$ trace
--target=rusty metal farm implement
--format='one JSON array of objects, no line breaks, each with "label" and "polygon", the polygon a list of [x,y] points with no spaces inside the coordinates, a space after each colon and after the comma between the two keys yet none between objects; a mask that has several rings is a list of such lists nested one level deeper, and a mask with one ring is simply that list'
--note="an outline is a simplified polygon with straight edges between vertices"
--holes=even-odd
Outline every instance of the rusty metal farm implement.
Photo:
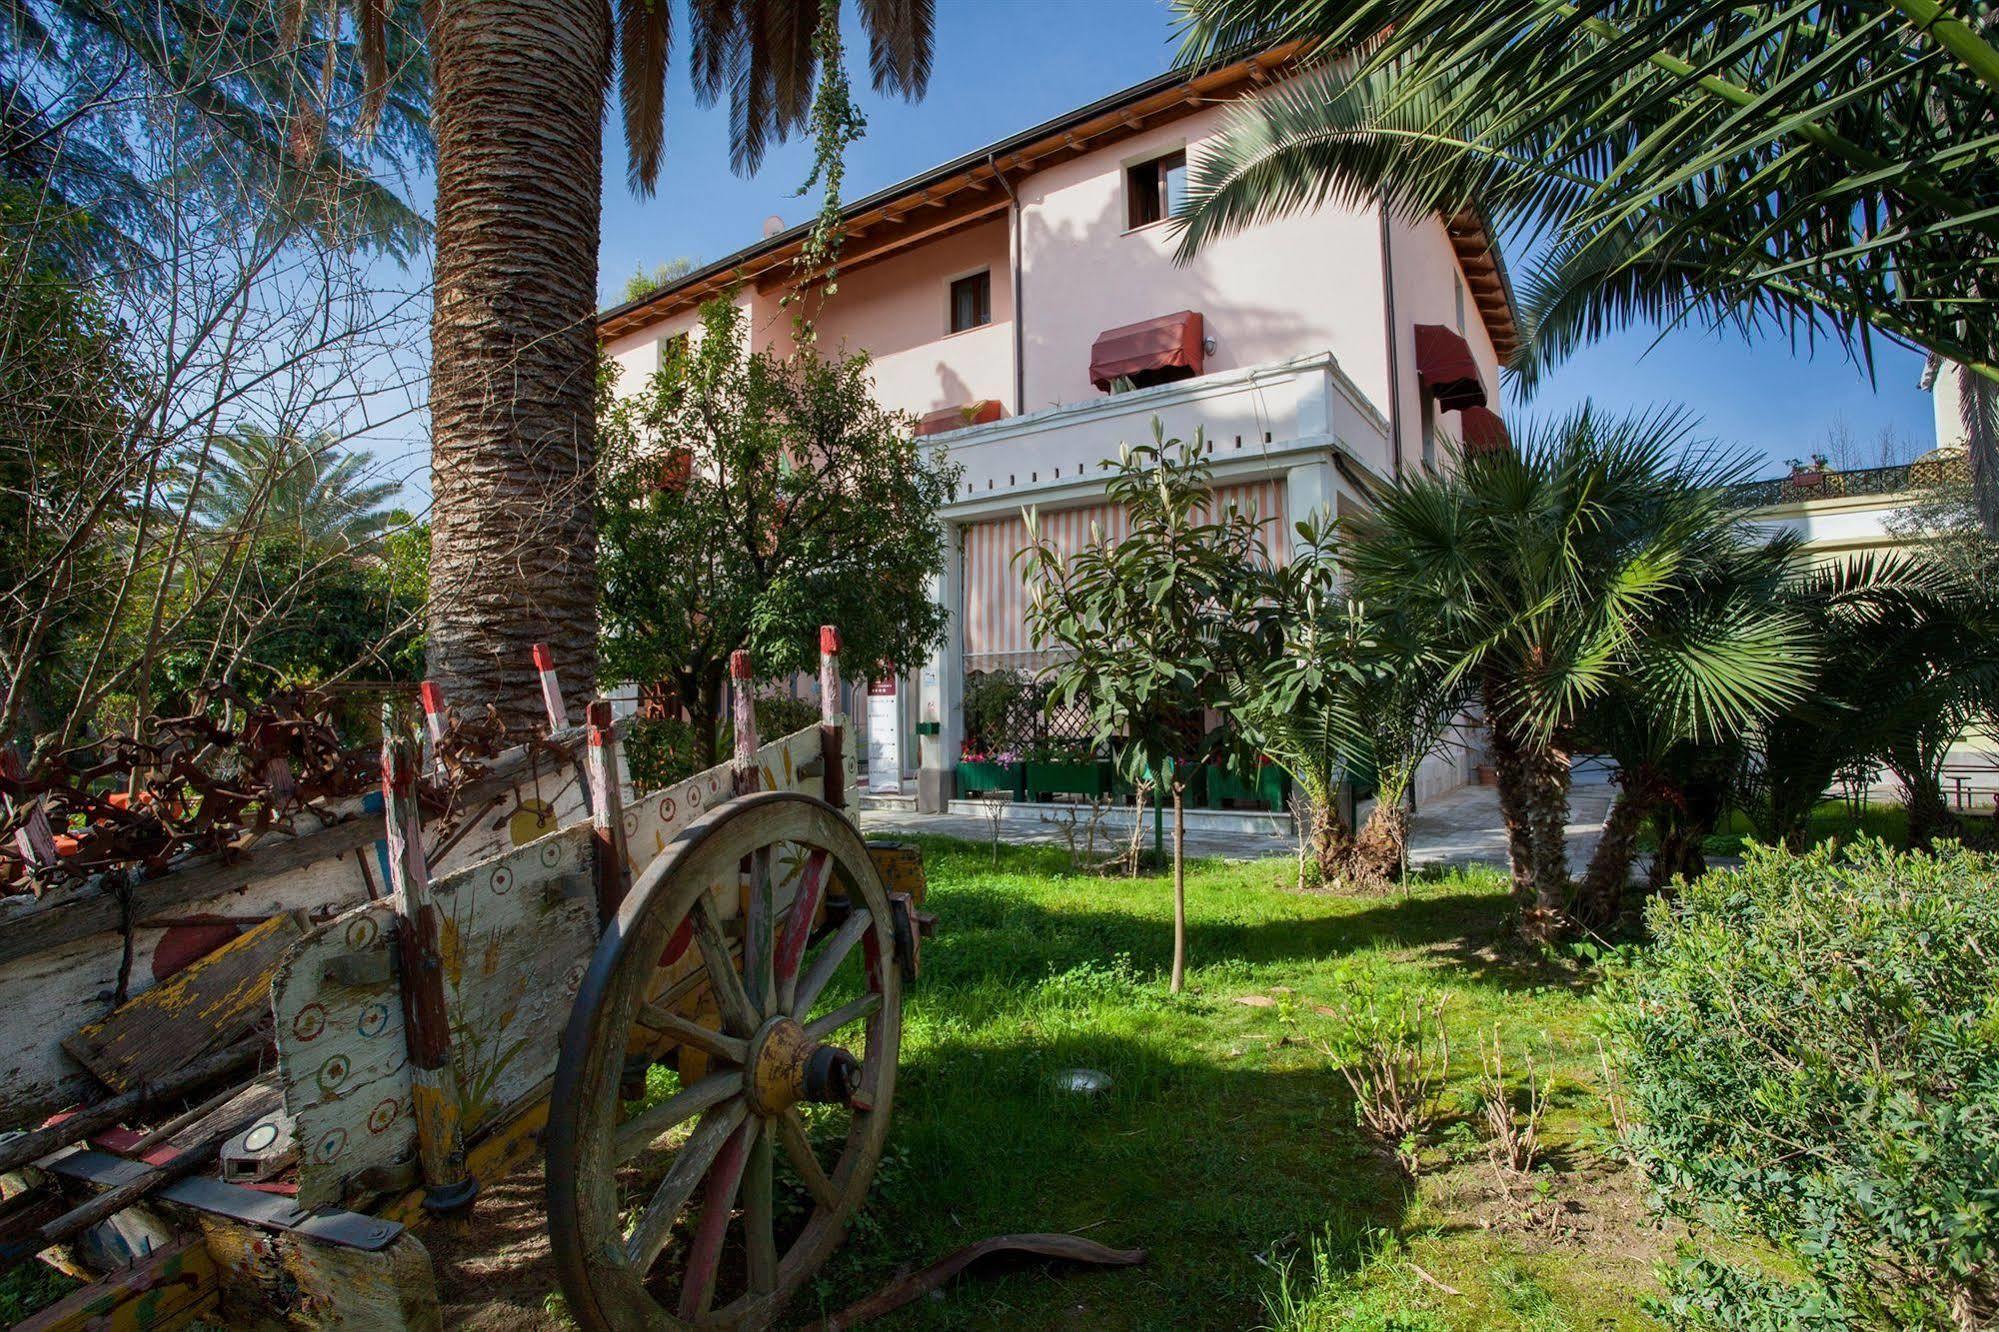
[{"label": "rusty metal farm implement", "polygon": [[759,745],[747,660],[736,660],[735,759],[663,790],[628,797],[618,728],[598,703],[584,728],[563,728],[556,693],[549,739],[458,767],[448,814],[425,820],[425,782],[453,759],[448,713],[426,688],[429,747],[385,727],[379,795],[315,809],[323,826],[287,836],[258,823],[253,846],[0,899],[0,1131],[0,1236],[0,1268],[38,1254],[90,1283],[21,1324],[33,1328],[161,1328],[210,1321],[388,1329],[438,1326],[435,1275],[415,1228],[441,1218],[477,1229],[479,1190],[545,1153],[550,1240],[570,1314],[587,1329],[766,1325],[830,1254],[869,1187],[883,1148],[895,1087],[903,983],[915,973],[922,866],[905,847],[864,844],[845,810],[852,760],[839,707],[838,635],[822,630],[822,724]]}]

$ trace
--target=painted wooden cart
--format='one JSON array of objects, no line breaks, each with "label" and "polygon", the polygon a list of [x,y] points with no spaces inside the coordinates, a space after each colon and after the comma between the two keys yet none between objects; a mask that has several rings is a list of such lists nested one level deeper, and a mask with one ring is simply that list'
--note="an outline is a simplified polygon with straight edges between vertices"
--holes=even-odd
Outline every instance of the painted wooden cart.
[{"label": "painted wooden cart", "polygon": [[[885,1142],[894,1095],[903,986],[917,972],[922,866],[905,847],[864,845],[845,809],[852,764],[836,703],[817,726],[759,745],[746,661],[738,657],[735,761],[664,789],[626,800],[616,729],[603,705],[593,705],[573,800],[589,817],[471,860],[427,853],[415,792],[421,750],[401,736],[385,741],[382,843],[350,854],[379,865],[386,894],[343,910],[280,910],[64,1044],[117,1094],[0,1144],[0,1170],[19,1169],[0,1212],[0,1258],[63,1240],[57,1260],[88,1268],[79,1238],[131,1261],[23,1326],[176,1326],[221,1307],[233,1322],[273,1317],[301,1326],[393,1328],[437,1326],[435,1279],[414,1227],[439,1216],[477,1228],[479,1190],[545,1153],[549,1233],[568,1311],[584,1328],[763,1327],[833,1251],[870,1185]],[[192,1027],[210,1034],[167,1078],[123,1091],[110,1072],[135,1042]],[[270,1044],[276,1060],[261,1080],[206,1096],[202,1077],[240,1066]],[[837,634],[822,634],[822,698],[838,699]],[[166,1101],[193,1107],[150,1130],[120,1127]],[[269,1029],[240,1034],[268,996]]]}]

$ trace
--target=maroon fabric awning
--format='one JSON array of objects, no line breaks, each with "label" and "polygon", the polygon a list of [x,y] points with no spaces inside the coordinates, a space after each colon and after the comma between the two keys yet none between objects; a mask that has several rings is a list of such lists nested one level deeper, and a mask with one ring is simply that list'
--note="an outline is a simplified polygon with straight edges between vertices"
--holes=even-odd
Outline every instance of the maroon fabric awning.
[{"label": "maroon fabric awning", "polygon": [[918,438],[999,420],[1001,415],[1001,405],[997,399],[982,399],[970,403],[943,408],[927,413],[919,419],[915,432]]},{"label": "maroon fabric awning", "polygon": [[1452,410],[1485,406],[1487,399],[1477,364],[1465,339],[1454,331],[1441,325],[1419,324],[1414,327],[1417,370],[1422,383],[1441,408]]},{"label": "maroon fabric awning", "polygon": [[1102,332],[1091,349],[1090,381],[1101,391],[1109,392],[1115,379],[1127,378],[1140,388],[1197,376],[1203,372],[1203,316],[1197,312],[1183,311]]},{"label": "maroon fabric awning", "polygon": [[1501,417],[1485,406],[1463,408],[1461,415],[1462,438],[1465,456],[1470,457],[1507,452],[1511,450],[1510,436]]}]

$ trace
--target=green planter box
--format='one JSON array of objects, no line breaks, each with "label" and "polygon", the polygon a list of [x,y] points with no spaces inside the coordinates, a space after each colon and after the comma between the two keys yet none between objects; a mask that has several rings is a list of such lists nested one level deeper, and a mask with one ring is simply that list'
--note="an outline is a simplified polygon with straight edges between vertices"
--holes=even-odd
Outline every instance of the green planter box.
[{"label": "green planter box", "polygon": [[1081,795],[1095,798],[1108,797],[1113,792],[1114,766],[1104,761],[1043,763],[1030,761],[1025,766],[1025,790],[1031,798],[1038,800],[1047,795],[1060,793]]},{"label": "green planter box", "polygon": [[1206,770],[1206,802],[1210,808],[1224,808],[1227,800],[1247,802],[1272,811],[1282,811],[1285,807],[1288,790],[1288,774],[1276,763],[1258,765],[1251,779],[1246,781],[1233,770],[1211,765]]},{"label": "green planter box", "polygon": [[989,791],[1003,791],[1011,793],[1016,800],[1023,798],[1024,765],[981,761],[974,762],[960,761],[956,767],[955,793],[962,796]]}]

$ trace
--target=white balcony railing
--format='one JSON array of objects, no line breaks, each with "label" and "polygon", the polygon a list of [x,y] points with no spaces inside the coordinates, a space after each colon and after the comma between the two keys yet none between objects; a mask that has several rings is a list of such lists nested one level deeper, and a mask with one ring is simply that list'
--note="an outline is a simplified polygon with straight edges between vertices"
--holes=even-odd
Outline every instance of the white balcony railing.
[{"label": "white balcony railing", "polygon": [[1199,427],[1211,443],[1218,476],[1271,470],[1292,455],[1337,448],[1377,475],[1389,471],[1387,421],[1327,352],[1056,407],[933,436],[965,470],[950,516],[963,519],[987,510],[1012,510],[1028,502],[1045,503],[1102,489],[1104,461],[1115,459],[1124,444],[1150,442],[1156,418],[1169,438],[1191,439]]}]

